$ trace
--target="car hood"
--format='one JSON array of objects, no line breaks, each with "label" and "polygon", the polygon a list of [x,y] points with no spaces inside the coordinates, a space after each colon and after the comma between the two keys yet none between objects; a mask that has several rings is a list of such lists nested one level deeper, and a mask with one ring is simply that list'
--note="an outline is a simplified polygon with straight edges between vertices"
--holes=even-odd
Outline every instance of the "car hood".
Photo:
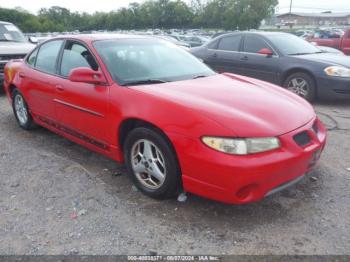
[{"label": "car hood", "polygon": [[335,65],[344,66],[350,68],[350,60],[348,56],[342,56],[338,54],[328,53],[322,53],[318,54],[312,54],[297,56],[293,56],[296,58],[314,61],[321,62],[331,65]]},{"label": "car hood", "polygon": [[32,44],[27,42],[20,42],[22,43],[16,42],[1,42],[0,40],[0,55],[4,55],[21,54],[26,54],[30,52],[31,50],[35,48],[35,45]]},{"label": "car hood", "polygon": [[314,111],[310,104],[301,98],[281,88],[261,81],[234,75],[218,75],[192,80],[153,85],[138,86],[130,87],[132,88],[182,106],[186,107],[195,112],[210,119],[227,128],[233,132],[235,136],[242,137],[266,137],[282,135],[303,126],[315,117]]}]

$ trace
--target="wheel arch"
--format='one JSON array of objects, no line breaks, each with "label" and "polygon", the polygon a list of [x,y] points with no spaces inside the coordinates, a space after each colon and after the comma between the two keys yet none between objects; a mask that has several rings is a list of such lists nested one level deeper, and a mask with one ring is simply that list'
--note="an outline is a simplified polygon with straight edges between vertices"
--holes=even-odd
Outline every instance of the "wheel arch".
[{"label": "wheel arch", "polygon": [[125,118],[120,124],[118,130],[118,143],[120,147],[120,148],[123,152],[123,147],[128,134],[134,129],[139,127],[143,127],[152,129],[160,133],[169,143],[174,151],[175,152],[176,152],[172,142],[165,132],[159,127],[153,123],[149,122],[149,121],[137,118]]},{"label": "wheel arch", "polygon": [[284,87],[284,83],[287,79],[287,78],[293,74],[298,73],[304,73],[308,75],[314,81],[315,87],[315,96],[317,99],[318,95],[318,86],[317,81],[314,75],[310,70],[303,68],[298,67],[296,68],[292,68],[288,70],[282,75],[281,80],[281,86]]},{"label": "wheel arch", "polygon": [[153,123],[150,122],[146,120],[130,117],[132,118],[127,118],[122,121],[119,126],[118,131],[118,143],[120,147],[120,150],[123,154],[124,150],[124,144],[128,135],[132,130],[136,128],[141,127],[149,128],[158,132],[168,143],[173,151],[180,170],[181,175],[182,174],[181,170],[181,166],[178,155],[173,143],[172,142],[166,133],[159,127]]},{"label": "wheel arch", "polygon": [[9,94],[12,100],[13,97],[13,93],[15,89],[18,89],[16,85],[12,83],[11,83],[8,88],[8,89]]},{"label": "wheel arch", "polygon": [[287,71],[282,74],[281,81],[281,86],[283,86],[285,81],[287,80],[287,78],[293,74],[298,73],[304,73],[308,75],[313,79],[317,90],[317,82],[315,77],[313,73],[309,70],[305,68],[297,67],[296,68],[292,68],[287,70]]}]

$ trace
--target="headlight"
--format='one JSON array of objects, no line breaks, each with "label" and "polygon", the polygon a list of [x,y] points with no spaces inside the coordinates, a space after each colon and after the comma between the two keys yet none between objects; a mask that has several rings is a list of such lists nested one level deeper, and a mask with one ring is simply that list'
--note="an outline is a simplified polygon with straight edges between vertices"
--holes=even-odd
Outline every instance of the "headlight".
[{"label": "headlight", "polygon": [[280,147],[280,143],[279,139],[274,137],[268,138],[248,138],[244,139],[238,138],[237,139],[233,138],[206,137],[205,137],[202,138],[203,143],[211,148],[224,153],[239,155],[244,155],[258,153],[272,150],[276,149]]},{"label": "headlight", "polygon": [[345,67],[337,66],[332,66],[328,67],[324,70],[327,75],[332,76],[348,78],[350,78],[350,69]]}]

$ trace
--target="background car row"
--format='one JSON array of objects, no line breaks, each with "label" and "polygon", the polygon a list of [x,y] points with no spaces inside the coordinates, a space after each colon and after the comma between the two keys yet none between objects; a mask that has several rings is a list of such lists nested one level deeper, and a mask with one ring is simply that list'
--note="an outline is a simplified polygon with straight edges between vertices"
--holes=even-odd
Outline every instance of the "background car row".
[{"label": "background car row", "polygon": [[[220,32],[215,34],[211,32],[206,33],[200,30],[194,30],[183,32],[174,30],[166,33],[160,30],[142,32],[130,31],[122,32],[126,34],[146,34],[171,42],[187,50],[202,60],[213,69],[219,72],[230,72],[255,78],[270,82],[284,87],[310,101],[320,98],[350,98],[350,58],[344,55],[339,49],[343,50],[345,54],[350,54],[350,29],[344,31],[334,30],[330,33],[328,39],[319,33],[311,35],[311,32],[303,32],[310,35],[308,39],[311,43],[303,39],[304,35],[296,36],[292,34],[274,32]],[[1,33],[0,38],[1,42],[0,57],[0,80],[3,80],[3,69],[8,60],[22,58],[36,45],[28,43],[39,43],[59,34],[43,34],[28,35],[28,41],[16,26],[10,23],[0,22]],[[107,33],[104,31],[98,31],[90,33]],[[78,35],[79,31],[69,32]]]},{"label": "background car row", "polygon": [[201,47],[191,49],[192,54],[198,57],[215,70],[221,72],[230,72],[255,78],[270,82],[284,87],[310,101],[320,98],[350,98],[350,58],[346,56],[325,52],[313,45],[291,34],[271,32],[235,32],[237,33],[226,34],[216,38],[207,44]]}]

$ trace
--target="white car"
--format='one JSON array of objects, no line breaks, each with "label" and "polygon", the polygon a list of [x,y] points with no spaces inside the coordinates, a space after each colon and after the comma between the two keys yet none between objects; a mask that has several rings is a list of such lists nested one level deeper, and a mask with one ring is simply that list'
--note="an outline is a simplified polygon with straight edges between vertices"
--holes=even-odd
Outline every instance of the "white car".
[{"label": "white car", "polygon": [[8,22],[4,22],[0,21],[0,89],[2,89],[2,83],[4,76],[4,68],[7,62],[13,59],[19,59],[24,58],[26,54],[30,52],[36,45],[30,43],[20,30],[14,25]]}]

